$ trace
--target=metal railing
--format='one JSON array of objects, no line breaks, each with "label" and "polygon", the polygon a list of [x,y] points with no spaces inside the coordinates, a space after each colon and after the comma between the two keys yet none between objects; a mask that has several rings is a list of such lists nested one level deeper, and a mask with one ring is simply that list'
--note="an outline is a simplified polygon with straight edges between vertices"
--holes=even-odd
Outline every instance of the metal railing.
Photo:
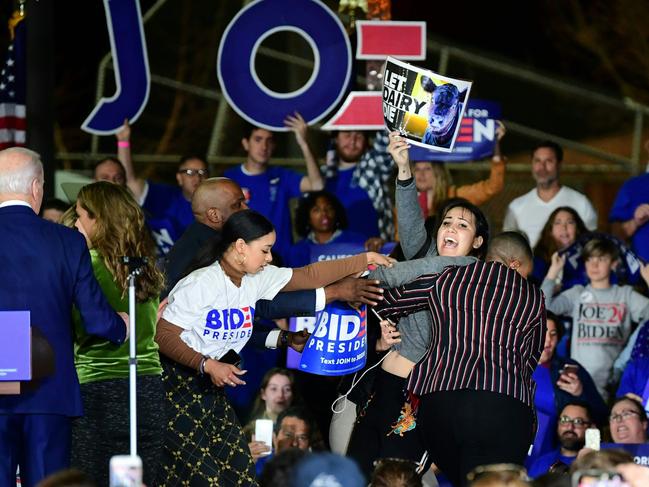
[{"label": "metal railing", "polygon": [[[438,72],[443,75],[448,72],[449,65],[454,59],[522,81],[526,81],[561,94],[578,96],[594,103],[617,108],[633,114],[633,128],[631,157],[627,157],[594,147],[579,141],[570,139],[511,120],[504,121],[512,133],[531,138],[551,140],[567,148],[606,162],[599,164],[579,164],[579,168],[572,169],[596,172],[616,170],[632,173],[640,173],[640,161],[642,145],[644,116],[649,114],[649,107],[629,99],[619,99],[555,78],[516,65],[435,41],[430,39],[427,43],[428,54],[439,54]],[[208,163],[235,164],[240,162],[240,157],[231,157],[220,154],[227,117],[231,114],[220,92],[175,80],[151,73],[151,83],[219,102],[212,129],[208,150]],[[260,55],[312,70],[313,61],[262,46],[257,50]],[[91,153],[59,153],[56,158],[71,160],[96,160],[105,155],[98,152],[99,143],[98,136],[92,135]],[[102,98],[107,73],[113,69],[111,61],[112,57],[109,52],[99,63],[96,96],[97,102]],[[178,162],[180,154],[163,155],[147,154],[135,154],[134,159],[141,162]],[[143,20],[145,24],[167,0],[158,0],[145,14]],[[276,162],[290,166],[303,166],[302,159],[294,158],[276,159]],[[453,164],[453,169],[480,169],[483,164]],[[529,171],[529,164],[512,164],[507,167],[515,171]],[[364,84],[364,77],[357,76],[358,84]],[[568,165],[564,169],[571,170]]]}]

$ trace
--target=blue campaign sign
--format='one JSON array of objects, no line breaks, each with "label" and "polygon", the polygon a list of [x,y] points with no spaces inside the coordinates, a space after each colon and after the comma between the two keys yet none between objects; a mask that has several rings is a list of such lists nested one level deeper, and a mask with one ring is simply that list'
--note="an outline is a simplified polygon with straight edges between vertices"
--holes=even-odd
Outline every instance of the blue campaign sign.
[{"label": "blue campaign sign", "polygon": [[336,302],[330,304],[321,312],[317,318],[315,330],[309,339],[302,353],[299,369],[313,374],[331,376],[343,375],[355,372],[363,368],[367,359],[366,307],[364,306],[358,311],[343,303]]},{"label": "blue campaign sign", "polygon": [[[311,262],[317,262],[327,260],[333,260],[347,257],[359,254],[366,250],[362,243],[331,243],[333,244],[313,245],[311,248]],[[386,242],[380,250],[380,253],[385,254],[389,254],[394,248],[396,244],[395,242]]]},{"label": "blue campaign sign", "polygon": [[150,74],[139,0],[124,0],[116,1],[104,0],[104,4],[114,66],[116,90],[115,94],[109,98],[102,98],[80,127],[87,132],[100,135],[107,135],[117,133],[127,117],[131,123],[136,121],[144,109],[148,100],[150,87]]},{"label": "blue campaign sign", "polygon": [[470,99],[463,117],[454,149],[450,152],[442,152],[421,147],[413,146],[409,149],[410,161],[431,161],[460,162],[480,160],[493,155],[496,141],[495,130],[497,126],[496,121],[501,118],[501,108],[499,103],[493,101]]},{"label": "blue campaign sign", "polygon": [[[335,13],[319,0],[256,0],[244,7],[228,25],[221,40],[218,53],[217,74],[223,93],[231,107],[242,117],[252,124],[270,130],[285,131],[284,118],[297,110],[309,124],[319,121],[340,101],[348,86],[351,74],[352,56],[350,44],[343,26]],[[313,51],[314,63],[313,71],[307,83],[298,90],[288,93],[275,92],[263,84],[255,69],[255,56],[262,42],[269,36],[280,31],[290,31],[299,35],[307,41]]]},{"label": "blue campaign sign", "polygon": [[621,449],[626,451],[632,455],[636,464],[645,466],[649,467],[649,444],[628,444],[606,443],[601,443],[601,449]]}]

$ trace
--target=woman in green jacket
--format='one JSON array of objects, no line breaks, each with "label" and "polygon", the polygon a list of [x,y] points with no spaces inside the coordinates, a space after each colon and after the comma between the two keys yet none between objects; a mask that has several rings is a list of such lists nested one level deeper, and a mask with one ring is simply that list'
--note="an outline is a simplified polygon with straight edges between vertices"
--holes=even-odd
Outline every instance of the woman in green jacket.
[{"label": "woman in green jacket", "polygon": [[[157,345],[154,341],[159,295],[164,278],[156,267],[155,245],[145,225],[143,212],[125,187],[104,181],[91,184],[81,189],[75,207],[71,210],[73,223],[85,237],[90,251],[94,274],[111,306],[117,311],[128,312],[128,268],[121,262],[122,256],[143,256],[149,258],[137,279],[136,310],[138,451],[143,460],[145,484],[152,485],[160,459],[165,424],[161,409],[164,403],[164,392],[161,377],[162,372]],[[93,476],[98,485],[108,485],[108,466],[111,455],[129,454],[129,341],[119,347],[100,338],[87,335],[81,325],[82,316],[75,313],[75,363],[81,386],[85,415],[73,422],[72,451],[72,465]]]}]

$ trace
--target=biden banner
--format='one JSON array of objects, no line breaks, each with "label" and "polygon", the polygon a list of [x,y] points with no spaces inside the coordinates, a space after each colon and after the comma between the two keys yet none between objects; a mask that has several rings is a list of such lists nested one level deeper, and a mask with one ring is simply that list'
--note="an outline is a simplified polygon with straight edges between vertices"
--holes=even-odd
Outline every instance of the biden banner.
[{"label": "biden banner", "polygon": [[362,369],[365,365],[367,354],[366,309],[364,305],[359,311],[343,303],[336,302],[329,305],[317,316],[315,329],[305,347],[299,365],[299,370],[314,374],[332,376],[349,374]]}]

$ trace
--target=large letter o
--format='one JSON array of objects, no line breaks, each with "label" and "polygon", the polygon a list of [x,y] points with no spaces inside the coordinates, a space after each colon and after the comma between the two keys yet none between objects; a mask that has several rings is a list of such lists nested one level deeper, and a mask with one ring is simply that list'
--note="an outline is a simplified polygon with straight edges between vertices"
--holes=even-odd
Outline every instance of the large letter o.
[{"label": "large letter o", "polygon": [[[283,121],[288,114],[298,111],[308,123],[315,123],[327,114],[341,99],[348,85],[352,61],[350,44],[342,24],[333,12],[318,0],[256,0],[241,10],[226,28],[219,47],[217,66],[217,73],[224,95],[232,108],[250,123],[271,130],[286,130]],[[295,32],[303,37],[313,48],[315,63],[311,77],[303,87],[291,93],[276,93],[264,86],[255,74],[254,63],[257,49],[263,40],[273,33],[285,30]]]}]

